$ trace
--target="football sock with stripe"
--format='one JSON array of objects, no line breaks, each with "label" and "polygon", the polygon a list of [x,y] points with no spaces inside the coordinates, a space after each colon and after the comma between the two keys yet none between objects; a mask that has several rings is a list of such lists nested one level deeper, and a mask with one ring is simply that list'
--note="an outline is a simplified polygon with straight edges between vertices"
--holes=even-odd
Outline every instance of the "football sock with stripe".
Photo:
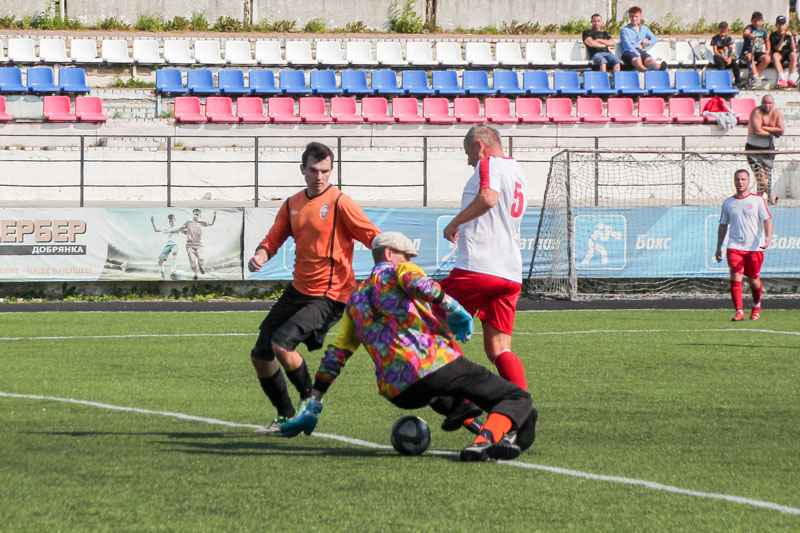
[{"label": "football sock with stripe", "polygon": [[495,359],[494,363],[500,376],[509,381],[515,384],[524,390],[527,390],[527,385],[524,368],[518,357],[512,351],[508,350],[503,352]]},{"label": "football sock with stripe", "polygon": [[478,436],[474,439],[473,443],[490,442],[498,442],[512,427],[512,421],[506,416],[499,413],[490,413],[486,423],[483,426]]},{"label": "football sock with stripe", "polygon": [[303,360],[302,364],[294,370],[288,371],[287,370],[286,375],[289,380],[299,392],[301,400],[309,398],[311,396],[312,386],[312,382],[305,360]]},{"label": "football sock with stripe", "polygon": [[739,311],[743,309],[742,300],[742,281],[730,281],[730,289],[732,301],[736,311]]},{"label": "football sock with stripe", "polygon": [[751,292],[753,300],[753,307],[761,307],[761,301],[762,291],[763,285],[759,284],[758,288],[751,286]]},{"label": "football sock with stripe", "polygon": [[279,415],[289,418],[295,416],[295,409],[289,396],[285,379],[280,368],[276,373],[271,376],[264,378],[259,378],[262,389],[278,412]]}]

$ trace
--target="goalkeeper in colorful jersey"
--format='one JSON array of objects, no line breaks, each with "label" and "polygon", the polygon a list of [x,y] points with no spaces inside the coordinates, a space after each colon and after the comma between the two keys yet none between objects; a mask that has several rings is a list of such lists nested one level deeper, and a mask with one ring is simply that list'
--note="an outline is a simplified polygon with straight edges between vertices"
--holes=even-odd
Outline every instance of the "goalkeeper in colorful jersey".
[{"label": "goalkeeper in colorful jersey", "polygon": [[[327,349],[316,374],[312,397],[301,413],[281,427],[282,436],[293,437],[302,432],[312,434],[322,408],[322,398],[352,354],[363,344],[375,364],[378,392],[399,408],[416,409],[430,405],[434,410],[446,416],[477,416],[460,409],[462,403],[453,398],[465,398],[490,414],[473,443],[461,451],[461,459],[467,461],[515,458],[534,441],[537,415],[530,396],[526,391],[465,358],[447,328],[432,311],[431,304],[438,303],[445,312],[448,326],[458,340],[468,340],[473,330],[472,318],[459,303],[445,294],[438,283],[425,275],[421,268],[408,261],[417,254],[410,240],[399,232],[386,232],[374,238],[372,245],[373,257],[376,264],[367,280],[358,285],[348,301],[338,334]],[[460,428],[461,418],[453,425]]]}]

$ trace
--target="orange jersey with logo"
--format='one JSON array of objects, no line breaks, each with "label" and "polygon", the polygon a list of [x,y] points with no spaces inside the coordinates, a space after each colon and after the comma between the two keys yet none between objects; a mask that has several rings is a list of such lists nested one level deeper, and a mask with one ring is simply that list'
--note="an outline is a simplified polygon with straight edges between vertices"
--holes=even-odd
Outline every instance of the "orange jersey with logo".
[{"label": "orange jersey with logo", "polygon": [[355,239],[370,248],[373,238],[382,232],[371,222],[355,201],[332,185],[318,195],[310,198],[304,189],[288,199],[280,209],[270,230],[257,248],[265,249],[271,259],[289,236],[293,237],[296,243],[293,284],[298,291],[309,296],[322,296],[345,303],[355,288],[355,279],[352,264]]}]

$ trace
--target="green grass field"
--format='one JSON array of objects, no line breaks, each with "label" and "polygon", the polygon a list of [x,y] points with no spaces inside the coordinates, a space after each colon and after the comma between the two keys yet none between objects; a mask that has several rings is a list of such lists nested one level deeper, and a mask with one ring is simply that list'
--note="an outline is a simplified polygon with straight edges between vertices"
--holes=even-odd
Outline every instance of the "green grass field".
[{"label": "green grass field", "polygon": [[[800,311],[765,310],[760,322],[731,324],[729,311],[644,311],[519,313],[513,347],[525,364],[530,389],[540,413],[536,444],[512,463],[460,463],[456,453],[471,440],[467,432],[443,433],[440,417],[428,409],[417,412],[432,425],[433,441],[428,454],[403,458],[388,447],[391,424],[404,413],[377,395],[372,364],[363,351],[358,352],[329,392],[316,434],[289,439],[254,435],[250,425],[266,423],[274,414],[260,389],[248,358],[263,313],[0,313],[0,532],[133,531],[334,531],[338,532],[463,531],[800,531]],[[463,347],[471,360],[487,365],[479,336]],[[229,425],[177,418],[176,413],[219,420]],[[88,401],[99,405],[34,398],[38,396]],[[307,357],[313,374],[322,352]],[[153,411],[124,411],[111,406]]]}]

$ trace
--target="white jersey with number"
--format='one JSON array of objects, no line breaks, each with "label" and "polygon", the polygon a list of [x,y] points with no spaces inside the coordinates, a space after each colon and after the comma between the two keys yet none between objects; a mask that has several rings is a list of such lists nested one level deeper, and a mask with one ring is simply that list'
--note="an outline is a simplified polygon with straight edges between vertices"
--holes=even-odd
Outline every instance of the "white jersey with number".
[{"label": "white jersey with number", "polygon": [[527,181],[518,163],[513,158],[489,157],[480,160],[474,173],[467,182],[462,195],[461,206],[462,211],[471,203],[482,189],[490,188],[500,194],[497,204],[481,216],[461,225],[458,232],[458,256],[454,268],[497,276],[518,283],[522,281],[522,261],[520,249],[520,230],[522,218],[527,206]]},{"label": "white jersey with number", "polygon": [[742,251],[758,251],[764,243],[764,221],[771,218],[765,199],[758,195],[750,194],[742,198],[730,197],[725,200],[722,206],[720,224],[729,225],[728,243],[726,248]]}]

